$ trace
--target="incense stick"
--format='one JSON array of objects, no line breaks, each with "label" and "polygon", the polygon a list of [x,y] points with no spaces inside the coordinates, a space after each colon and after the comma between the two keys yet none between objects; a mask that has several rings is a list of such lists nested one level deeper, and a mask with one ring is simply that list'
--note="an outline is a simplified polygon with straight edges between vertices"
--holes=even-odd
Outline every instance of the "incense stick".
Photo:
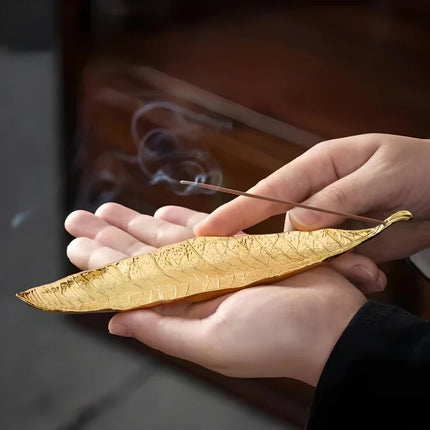
[{"label": "incense stick", "polygon": [[282,200],[241,191],[222,187],[198,182],[194,182],[185,180],[181,180],[180,183],[184,185],[190,185],[198,187],[221,192],[240,196],[244,196],[288,205],[293,206],[299,207],[310,210],[322,212],[334,215],[338,215],[347,218],[372,223],[383,224],[385,221],[369,217],[351,214],[349,213],[311,206],[301,203],[294,202],[286,200]]}]

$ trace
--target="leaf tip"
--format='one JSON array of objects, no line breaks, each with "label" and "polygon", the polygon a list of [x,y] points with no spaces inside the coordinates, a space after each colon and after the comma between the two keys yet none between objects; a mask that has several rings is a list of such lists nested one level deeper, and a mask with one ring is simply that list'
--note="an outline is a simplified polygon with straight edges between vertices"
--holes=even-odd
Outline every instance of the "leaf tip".
[{"label": "leaf tip", "polygon": [[16,293],[16,297],[20,300],[24,302],[29,305],[34,306],[33,302],[28,298],[29,292],[27,291],[22,291],[24,292],[20,292]]},{"label": "leaf tip", "polygon": [[385,228],[396,222],[401,221],[405,221],[409,220],[413,218],[413,216],[411,212],[407,210],[402,210],[393,214],[386,219],[385,219],[383,224]]}]

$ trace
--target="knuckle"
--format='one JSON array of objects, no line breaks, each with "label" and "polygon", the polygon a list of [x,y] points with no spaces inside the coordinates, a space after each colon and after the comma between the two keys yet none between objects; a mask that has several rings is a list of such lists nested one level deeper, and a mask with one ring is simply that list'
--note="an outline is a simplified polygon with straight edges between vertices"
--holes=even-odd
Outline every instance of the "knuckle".
[{"label": "knuckle", "polygon": [[254,188],[257,189],[260,194],[264,194],[275,198],[279,198],[283,190],[279,180],[274,174],[272,174],[260,180]]},{"label": "knuckle", "polygon": [[157,247],[157,248],[161,247],[169,243],[168,237],[169,239],[169,224],[164,222],[163,223],[159,225],[157,230],[154,233],[153,246]]},{"label": "knuckle", "polygon": [[[250,192],[275,199],[282,200],[285,198],[285,194],[288,194],[286,188],[279,179],[272,174],[260,180],[250,191]],[[282,204],[277,202],[265,201],[265,204],[270,212],[280,212],[280,207]]]},{"label": "knuckle", "polygon": [[338,206],[342,207],[348,200],[348,195],[345,189],[342,187],[335,185],[333,185],[324,190],[323,192],[326,198],[335,205]]},{"label": "knuckle", "polygon": [[95,238],[93,239],[102,244],[109,243],[110,239],[114,237],[115,227],[109,225],[102,228],[98,231],[94,237]]},{"label": "knuckle", "polygon": [[362,139],[373,142],[377,142],[383,140],[385,140],[386,136],[385,134],[373,132],[371,133],[366,133],[362,135]]},{"label": "knuckle", "polygon": [[365,147],[369,146],[370,147],[380,147],[386,145],[387,143],[391,143],[390,140],[390,135],[384,134],[385,133],[381,133],[371,132],[373,133],[368,133],[360,135],[360,140],[361,144]]}]

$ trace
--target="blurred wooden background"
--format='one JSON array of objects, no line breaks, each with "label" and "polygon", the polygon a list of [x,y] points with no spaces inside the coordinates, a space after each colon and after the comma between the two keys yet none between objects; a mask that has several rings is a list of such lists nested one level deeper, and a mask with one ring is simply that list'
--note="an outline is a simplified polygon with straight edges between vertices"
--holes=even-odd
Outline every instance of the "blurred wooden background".
[{"label": "blurred wooden background", "polygon": [[[429,138],[428,114],[430,63],[429,7],[427,2],[359,1],[347,6],[339,2],[309,3],[300,1],[200,2],[190,0],[157,2],[113,1],[106,3],[62,0],[62,37],[64,154],[67,182],[65,212],[77,207],[92,210],[105,201],[114,200],[151,215],[157,207],[167,204],[177,204],[209,212],[230,198],[220,194],[183,194],[184,190],[165,179],[193,179],[198,172],[206,172],[208,181],[218,180],[224,186],[245,190],[322,139],[371,132],[381,132]],[[221,386],[232,393],[303,427],[313,391],[304,384],[284,379],[242,380],[222,377],[173,359],[175,365]],[[389,276],[389,287],[379,298],[402,306],[419,315],[429,316],[429,285],[407,261],[383,265]],[[279,231],[282,227],[281,217],[275,217],[249,231],[254,232]],[[104,327],[106,316],[82,316],[75,319],[89,326]],[[141,353],[156,354],[143,348]],[[153,107],[137,115],[146,106]]]}]

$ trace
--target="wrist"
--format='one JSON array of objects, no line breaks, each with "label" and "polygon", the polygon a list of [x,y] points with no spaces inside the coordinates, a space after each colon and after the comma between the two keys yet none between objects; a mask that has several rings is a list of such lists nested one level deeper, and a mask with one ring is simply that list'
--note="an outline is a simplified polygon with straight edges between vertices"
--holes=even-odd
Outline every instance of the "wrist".
[{"label": "wrist", "polygon": [[333,297],[334,303],[339,303],[332,307],[331,311],[326,313],[325,318],[320,322],[314,343],[310,342],[311,347],[307,355],[306,366],[304,366],[298,378],[312,386],[316,387],[327,363],[336,345],[351,321],[358,311],[367,301],[366,297],[358,290],[355,287],[351,286],[353,290],[349,301],[346,302],[341,299],[337,299]]}]

